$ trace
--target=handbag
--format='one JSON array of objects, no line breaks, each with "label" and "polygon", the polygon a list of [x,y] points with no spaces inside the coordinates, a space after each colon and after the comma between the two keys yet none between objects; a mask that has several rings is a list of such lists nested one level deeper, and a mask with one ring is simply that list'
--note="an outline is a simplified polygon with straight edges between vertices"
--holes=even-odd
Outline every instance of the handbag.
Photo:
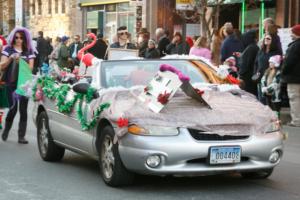
[{"label": "handbag", "polygon": [[11,71],[10,80],[9,78],[10,83],[15,84],[17,83],[19,70],[19,66],[18,62],[14,59],[12,62],[11,69],[12,67]]}]

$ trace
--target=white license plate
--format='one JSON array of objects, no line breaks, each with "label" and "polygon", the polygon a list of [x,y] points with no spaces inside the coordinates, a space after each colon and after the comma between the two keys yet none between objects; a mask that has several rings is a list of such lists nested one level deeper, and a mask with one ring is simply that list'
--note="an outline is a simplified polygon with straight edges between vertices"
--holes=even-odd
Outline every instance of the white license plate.
[{"label": "white license plate", "polygon": [[210,164],[226,164],[235,163],[239,163],[241,159],[241,147],[237,146],[233,146],[229,147],[211,147],[210,150]]}]

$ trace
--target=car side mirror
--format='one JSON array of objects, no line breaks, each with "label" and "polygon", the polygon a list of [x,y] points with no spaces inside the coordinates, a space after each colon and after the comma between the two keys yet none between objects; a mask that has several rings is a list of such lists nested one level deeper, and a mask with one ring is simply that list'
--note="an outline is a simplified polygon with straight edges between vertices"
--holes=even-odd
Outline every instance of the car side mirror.
[{"label": "car side mirror", "polygon": [[[73,91],[81,94],[87,94],[89,87],[90,89],[90,84],[88,83],[78,83],[73,86]],[[99,95],[97,91],[95,90],[93,94],[93,98],[95,99],[99,97]]]}]

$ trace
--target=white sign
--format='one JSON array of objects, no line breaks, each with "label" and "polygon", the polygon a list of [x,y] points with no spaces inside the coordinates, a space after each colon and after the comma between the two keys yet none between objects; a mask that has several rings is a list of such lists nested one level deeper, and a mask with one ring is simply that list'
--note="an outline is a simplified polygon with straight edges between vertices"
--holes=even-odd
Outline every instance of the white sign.
[{"label": "white sign", "polygon": [[179,10],[192,10],[194,9],[195,1],[193,0],[176,0],[176,9]]},{"label": "white sign", "polygon": [[278,29],[278,34],[280,38],[281,43],[283,52],[283,55],[287,54],[286,53],[286,49],[287,51],[288,45],[292,42],[291,33],[291,28],[280,28],[282,29]]},{"label": "white sign", "polygon": [[15,0],[15,22],[16,26],[22,26],[23,24],[23,1],[21,0]]},{"label": "white sign", "polygon": [[[181,80],[178,78],[177,74],[174,73],[169,71],[165,71],[163,72],[159,71],[146,87],[143,93],[139,95],[139,99],[147,105],[149,109],[156,113],[159,113],[167,103],[173,96],[182,84]],[[163,101],[159,101],[159,98],[165,99],[163,103]]]},{"label": "white sign", "polygon": [[133,57],[135,58],[138,57],[138,50],[127,49],[111,48],[110,47],[108,54],[108,60],[117,60]]}]

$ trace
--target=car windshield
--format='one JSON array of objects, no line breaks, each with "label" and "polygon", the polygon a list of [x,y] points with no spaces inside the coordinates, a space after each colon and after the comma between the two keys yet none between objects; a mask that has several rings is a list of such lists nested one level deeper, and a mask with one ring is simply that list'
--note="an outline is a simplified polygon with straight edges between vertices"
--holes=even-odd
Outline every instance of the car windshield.
[{"label": "car windshield", "polygon": [[198,83],[207,82],[206,78],[200,70],[192,63],[186,60],[139,60],[135,61],[131,60],[125,60],[121,61],[110,61],[102,63],[102,67],[101,78],[103,87],[116,87],[121,86],[127,88],[138,85],[147,85],[157,72],[161,64],[169,64],[175,67],[181,71],[181,72],[190,77],[191,83]]}]

